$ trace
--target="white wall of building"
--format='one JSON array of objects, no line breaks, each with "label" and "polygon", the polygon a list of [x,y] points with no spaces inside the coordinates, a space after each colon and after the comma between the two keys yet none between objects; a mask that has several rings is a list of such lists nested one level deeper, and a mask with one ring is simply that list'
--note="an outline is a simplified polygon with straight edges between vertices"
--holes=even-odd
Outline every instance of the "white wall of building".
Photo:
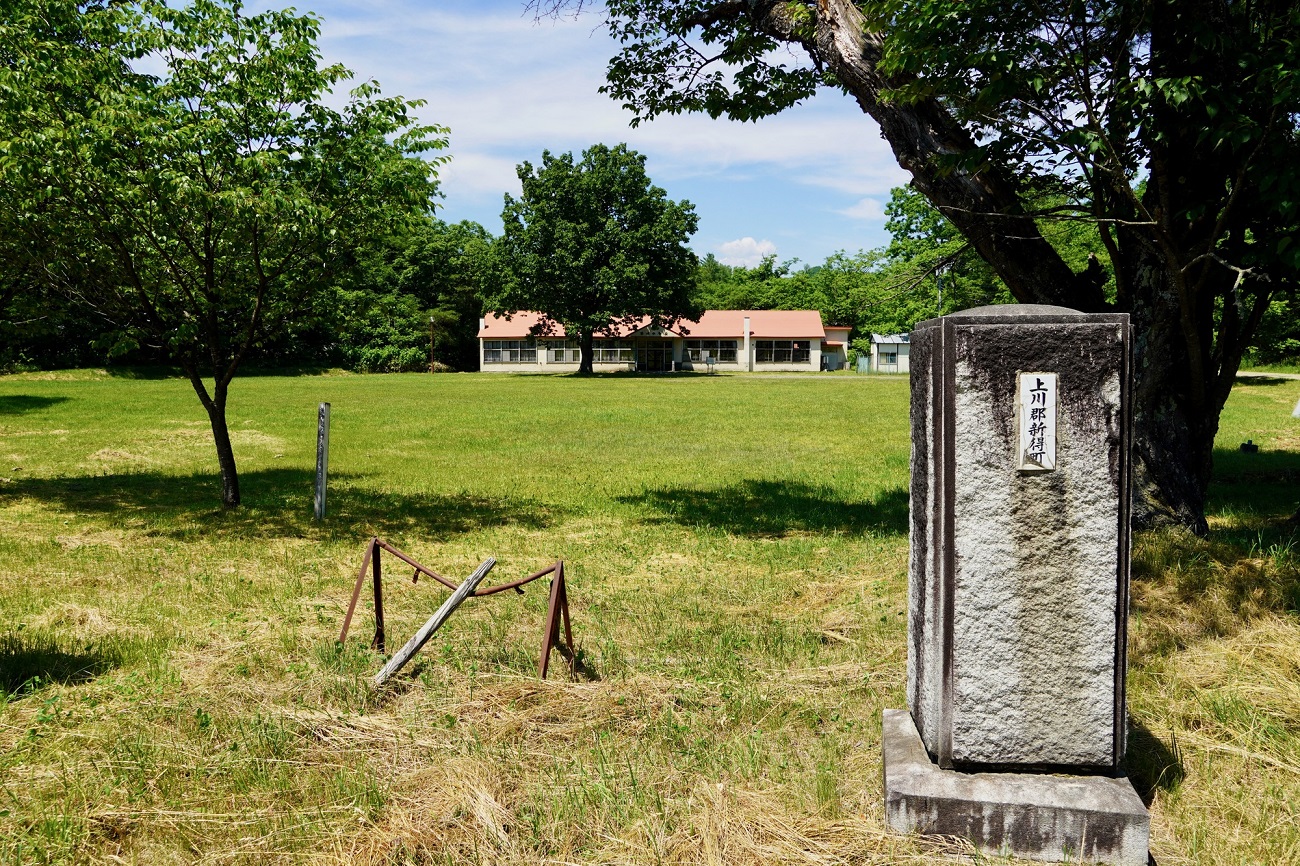
[{"label": "white wall of building", "polygon": [[871,372],[903,374],[910,372],[910,344],[903,342],[873,342],[871,348]]},{"label": "white wall of building", "polygon": [[[795,362],[760,362],[756,360],[757,343],[760,338],[756,337],[748,343],[750,358],[746,358],[744,342],[737,338],[737,360],[733,363],[714,362],[714,371],[733,372],[748,372],[751,359],[753,372],[818,372],[821,368],[822,345],[820,337],[802,341],[809,343],[809,361]],[[524,363],[485,363],[484,339],[479,339],[480,371],[500,373],[576,372],[580,365],[576,362],[548,362],[547,357],[547,340],[538,340],[536,346],[536,361]],[[688,361],[685,338],[674,338],[672,342],[672,359],[679,370],[708,371],[707,363]],[[598,371],[609,372],[629,370],[628,362],[594,363],[593,368]]]}]

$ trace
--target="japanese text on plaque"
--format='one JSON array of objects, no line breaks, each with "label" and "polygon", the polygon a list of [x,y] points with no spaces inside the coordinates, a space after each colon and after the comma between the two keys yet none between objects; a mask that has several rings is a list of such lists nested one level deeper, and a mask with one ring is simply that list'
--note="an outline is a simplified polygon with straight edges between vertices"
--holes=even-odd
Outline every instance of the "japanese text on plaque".
[{"label": "japanese text on plaque", "polygon": [[1056,467],[1057,385],[1057,373],[1020,373],[1018,406],[1019,432],[1018,469],[1030,471],[1053,471]]}]

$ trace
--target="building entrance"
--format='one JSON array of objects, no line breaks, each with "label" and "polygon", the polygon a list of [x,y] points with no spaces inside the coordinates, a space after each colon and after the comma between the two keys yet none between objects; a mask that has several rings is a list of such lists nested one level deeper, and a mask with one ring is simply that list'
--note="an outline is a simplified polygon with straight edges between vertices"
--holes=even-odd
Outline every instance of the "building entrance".
[{"label": "building entrance", "polygon": [[637,371],[642,372],[662,372],[671,370],[673,357],[672,346],[670,342],[641,343],[637,348]]}]

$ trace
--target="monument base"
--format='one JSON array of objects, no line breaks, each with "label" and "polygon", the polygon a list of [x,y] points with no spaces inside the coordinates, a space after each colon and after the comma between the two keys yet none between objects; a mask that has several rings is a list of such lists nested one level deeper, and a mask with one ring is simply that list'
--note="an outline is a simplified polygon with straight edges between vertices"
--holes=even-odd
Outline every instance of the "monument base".
[{"label": "monument base", "polygon": [[887,825],[896,832],[951,836],[968,839],[985,852],[1051,862],[1097,863],[1145,866],[1148,862],[1149,814],[1128,778],[1017,773],[970,773],[941,769],[927,754],[909,711],[885,710],[883,716],[883,757]]}]

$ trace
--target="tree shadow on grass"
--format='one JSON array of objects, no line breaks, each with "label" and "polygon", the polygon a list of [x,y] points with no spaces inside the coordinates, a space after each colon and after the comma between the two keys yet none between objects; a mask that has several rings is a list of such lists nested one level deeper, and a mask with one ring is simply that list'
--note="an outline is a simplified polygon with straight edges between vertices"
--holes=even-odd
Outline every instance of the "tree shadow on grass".
[{"label": "tree shadow on grass", "polygon": [[1211,515],[1246,511],[1262,514],[1292,514],[1300,503],[1300,453],[1280,450],[1262,450],[1256,453],[1247,453],[1230,449],[1216,449],[1213,456],[1214,469],[1209,491],[1207,510]]},{"label": "tree shadow on grass", "polygon": [[1288,385],[1296,380],[1285,376],[1272,375],[1265,373],[1249,373],[1243,374],[1239,373],[1235,381],[1235,386],[1265,386]]},{"label": "tree shadow on grass", "polygon": [[0,692],[11,698],[53,683],[70,684],[86,682],[124,663],[127,655],[121,642],[106,638],[87,641],[77,641],[37,632],[18,632],[0,636]]},{"label": "tree shadow on grass", "polygon": [[[242,365],[239,370],[239,378],[260,377],[282,377],[319,376],[334,372],[339,368],[321,364],[304,363],[279,367],[273,366]],[[164,365],[128,365],[124,366],[110,366],[104,369],[108,375],[114,378],[140,380],[186,379],[185,371],[179,367]]]},{"label": "tree shadow on grass", "polygon": [[436,540],[490,526],[517,525],[532,529],[546,528],[553,521],[554,506],[530,500],[483,497],[464,492],[453,494],[398,493],[354,485],[355,476],[342,473],[331,476],[325,521],[318,524],[313,519],[314,471],[288,468],[240,472],[242,506],[227,510],[220,507],[220,482],[216,474],[172,475],[148,472],[16,480],[0,486],[0,503],[28,496],[74,513],[105,518],[121,523],[140,522],[148,533],[184,539],[200,536],[250,537],[310,537],[324,540],[356,538],[361,535],[405,533]]},{"label": "tree shadow on grass", "polygon": [[1300,526],[1288,518],[1295,507],[1300,456],[1283,452],[1238,453],[1222,451],[1216,455],[1216,479],[1210,491],[1211,532],[1203,538],[1174,527],[1135,533],[1132,558],[1130,663],[1140,665],[1204,641],[1232,635],[1269,616],[1300,612]]},{"label": "tree shadow on grass", "polygon": [[1123,767],[1145,805],[1151,806],[1158,791],[1171,792],[1177,789],[1186,776],[1176,742],[1168,746],[1140,722],[1131,718],[1127,746]]},{"label": "tree shadow on grass", "polygon": [[793,533],[856,534],[872,533],[889,535],[906,534],[908,527],[908,492],[902,488],[889,489],[870,501],[844,501],[833,488],[793,481],[747,479],[730,486],[705,490],[685,487],[663,488],[618,498],[625,504],[651,508],[658,512],[649,522],[673,522],[686,526],[704,526],[746,536],[781,536]]},{"label": "tree shadow on grass", "polygon": [[68,401],[71,398],[60,396],[40,396],[19,394],[0,396],[0,416],[9,415],[17,415],[40,410]]},{"label": "tree shadow on grass", "polygon": [[107,366],[104,371],[111,377],[121,379],[148,381],[185,378],[185,373],[181,368],[167,365],[128,365],[124,366]]}]

